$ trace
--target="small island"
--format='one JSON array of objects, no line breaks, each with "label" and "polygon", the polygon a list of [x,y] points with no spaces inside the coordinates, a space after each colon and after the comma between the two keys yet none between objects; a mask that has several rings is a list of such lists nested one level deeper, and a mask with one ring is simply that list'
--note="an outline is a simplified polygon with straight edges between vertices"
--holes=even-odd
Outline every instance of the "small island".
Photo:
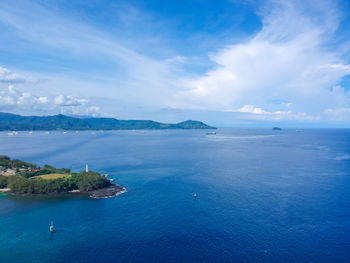
[{"label": "small island", "polygon": [[41,168],[34,164],[25,162],[20,160],[11,160],[8,156],[0,155],[0,192],[3,192],[16,195],[33,195],[54,194],[65,193],[78,194],[76,193],[87,195],[93,198],[104,198],[111,197],[126,191],[124,187],[111,183],[107,176],[87,169],[85,171],[77,172],[73,172],[69,169],[65,168],[56,168],[50,165],[45,165]]}]

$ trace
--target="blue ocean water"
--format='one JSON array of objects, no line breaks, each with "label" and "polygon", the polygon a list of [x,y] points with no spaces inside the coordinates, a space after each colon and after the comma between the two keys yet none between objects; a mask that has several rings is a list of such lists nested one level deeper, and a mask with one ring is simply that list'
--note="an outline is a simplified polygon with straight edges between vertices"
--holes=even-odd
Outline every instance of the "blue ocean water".
[{"label": "blue ocean water", "polygon": [[[173,262],[350,262],[350,130],[321,129],[299,131],[291,130],[280,131],[251,129],[219,129],[216,135],[209,136],[200,130],[149,131],[69,132],[65,135],[60,132],[35,132],[31,134],[23,132],[12,137],[0,132],[0,153],[41,165],[46,163],[79,171],[89,164],[89,169],[108,174],[119,184],[127,188],[127,192],[114,198],[96,200],[83,197],[59,196],[37,197],[0,197],[0,262]],[[51,235],[48,230],[52,219],[58,232]],[[197,192],[197,199],[192,197]]]}]

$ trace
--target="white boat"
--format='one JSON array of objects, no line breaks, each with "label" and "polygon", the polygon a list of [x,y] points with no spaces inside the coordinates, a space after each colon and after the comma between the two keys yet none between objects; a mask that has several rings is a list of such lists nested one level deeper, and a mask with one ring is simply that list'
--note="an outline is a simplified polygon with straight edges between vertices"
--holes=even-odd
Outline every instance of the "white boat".
[{"label": "white boat", "polygon": [[50,233],[53,233],[54,231],[53,221],[51,221],[51,224],[49,229]]},{"label": "white boat", "polygon": [[195,192],[194,197],[195,198],[197,198],[197,194]]}]

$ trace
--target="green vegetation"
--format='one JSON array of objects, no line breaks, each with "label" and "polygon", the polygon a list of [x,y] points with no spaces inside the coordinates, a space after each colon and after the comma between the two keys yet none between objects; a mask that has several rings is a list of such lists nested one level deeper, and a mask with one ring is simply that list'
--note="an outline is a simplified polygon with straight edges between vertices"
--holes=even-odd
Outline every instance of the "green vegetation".
[{"label": "green vegetation", "polygon": [[176,124],[161,123],[150,120],[120,120],[112,118],[78,118],[66,116],[61,114],[53,116],[23,116],[7,113],[0,112],[0,130],[59,130],[57,129],[66,130],[123,130],[146,129],[217,129],[214,127],[209,126],[202,122],[189,120]]},{"label": "green vegetation", "polygon": [[32,169],[36,167],[36,165],[34,164],[29,163],[18,160],[11,160],[8,156],[4,155],[0,155],[0,166],[2,169],[6,168],[10,168],[14,169],[19,168],[25,168],[29,169],[32,168]]},{"label": "green vegetation", "polygon": [[35,169],[29,171],[25,171],[21,173],[21,175],[27,178],[37,176],[53,174],[68,174],[72,171],[69,170],[71,169],[63,168],[58,169],[52,166],[46,164],[43,168],[38,167]]},{"label": "green vegetation", "polygon": [[[50,165],[46,165],[42,168],[36,167],[36,165],[16,160],[14,161],[10,160],[7,156],[0,156],[0,160],[4,161],[2,166],[5,171],[1,171],[4,174],[0,174],[0,188],[10,188],[12,193],[25,194],[35,194],[56,193],[65,192],[73,190],[89,191],[106,187],[110,185],[110,181],[100,174],[92,171],[87,172],[83,171],[78,173],[73,173],[67,168],[58,169]],[[16,171],[14,175],[6,175],[8,169],[20,168],[21,170]],[[21,165],[17,167],[17,163]],[[23,164],[26,164],[25,168]]]},{"label": "green vegetation", "polygon": [[0,188],[6,188],[8,180],[8,177],[3,175],[0,175]]},{"label": "green vegetation", "polygon": [[110,185],[111,184],[109,180],[104,177],[102,177],[99,173],[91,171],[87,172],[83,171],[84,172],[77,173],[73,173],[71,178],[70,179],[70,180],[75,187],[75,189],[79,189],[81,191],[89,191],[106,187]]}]

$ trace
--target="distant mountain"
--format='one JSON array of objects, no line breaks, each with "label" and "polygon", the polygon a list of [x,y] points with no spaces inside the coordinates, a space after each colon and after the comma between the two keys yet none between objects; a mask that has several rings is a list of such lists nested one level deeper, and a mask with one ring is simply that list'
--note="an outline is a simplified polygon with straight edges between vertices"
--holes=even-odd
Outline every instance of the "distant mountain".
[{"label": "distant mountain", "polygon": [[112,118],[83,118],[71,117],[60,114],[52,116],[24,116],[0,112],[0,131],[9,130],[17,131],[20,130],[119,130],[154,129],[217,129],[214,127],[209,126],[202,122],[190,120],[174,124],[162,123],[150,120],[120,120]]}]

